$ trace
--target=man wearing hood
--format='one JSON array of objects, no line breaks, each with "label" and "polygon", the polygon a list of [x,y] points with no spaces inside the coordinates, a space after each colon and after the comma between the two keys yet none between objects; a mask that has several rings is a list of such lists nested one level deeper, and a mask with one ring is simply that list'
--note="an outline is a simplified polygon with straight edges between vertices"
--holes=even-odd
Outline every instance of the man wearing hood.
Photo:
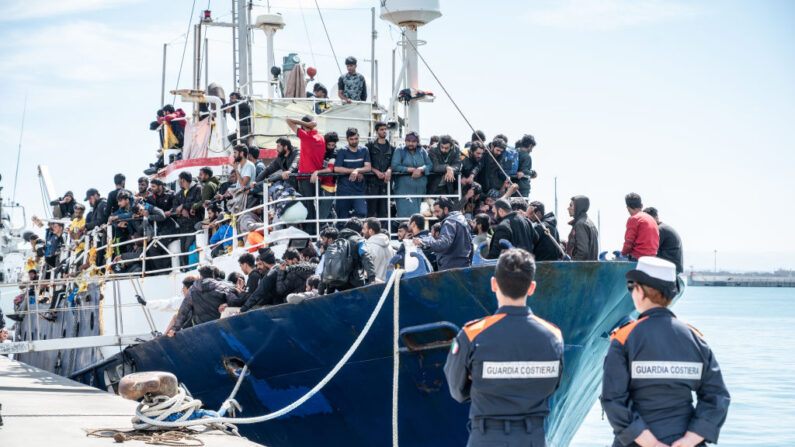
[{"label": "man wearing hood", "polygon": [[199,268],[200,279],[196,280],[189,289],[190,299],[184,299],[172,328],[173,332],[179,331],[187,322],[187,316],[192,314],[192,321],[197,324],[215,320],[220,318],[219,306],[235,302],[238,298],[234,285],[214,279],[215,273],[214,267],[208,265]]},{"label": "man wearing hood", "polygon": [[367,246],[367,250],[372,256],[377,279],[384,281],[386,280],[387,268],[391,259],[395,253],[390,244],[389,237],[385,234],[381,232],[381,224],[378,219],[373,216],[365,220],[363,228],[363,234]]},{"label": "man wearing hood", "polygon": [[556,217],[552,212],[545,214],[545,208],[543,203],[539,201],[533,201],[529,205],[526,211],[526,215],[530,220],[536,224],[535,227],[539,239],[536,245],[534,254],[536,261],[556,261],[561,259],[563,254],[561,249]]},{"label": "man wearing hood", "polygon": [[441,197],[435,201],[433,208],[435,216],[442,222],[439,238],[435,239],[430,235],[419,238],[414,238],[414,244],[435,253],[439,271],[457,268],[465,268],[471,266],[472,246],[470,235],[470,229],[463,215],[458,211],[450,211],[453,207],[451,199],[445,197]]},{"label": "man wearing hood", "polygon": [[567,247],[567,254],[575,261],[579,261],[596,260],[598,256],[598,231],[596,227],[587,215],[590,205],[588,197],[581,195],[572,197],[568,210],[572,219],[569,223],[572,227],[568,240]]},{"label": "man wearing hood", "polygon": [[498,219],[498,223],[494,228],[494,233],[491,240],[487,258],[492,259],[499,258],[501,252],[504,248],[500,242],[504,240],[511,243],[514,248],[521,248],[533,254],[538,240],[538,236],[531,222],[521,214],[513,210],[510,203],[507,199],[501,198],[495,202],[494,206]]}]

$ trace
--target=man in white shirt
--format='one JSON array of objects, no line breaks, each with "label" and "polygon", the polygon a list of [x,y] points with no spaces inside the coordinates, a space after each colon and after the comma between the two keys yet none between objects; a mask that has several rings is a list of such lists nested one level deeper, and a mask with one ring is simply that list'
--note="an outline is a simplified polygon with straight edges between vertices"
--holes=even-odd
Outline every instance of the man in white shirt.
[{"label": "man in white shirt", "polygon": [[248,147],[244,145],[238,145],[234,147],[234,169],[238,179],[237,187],[247,187],[256,176],[256,168],[254,164],[247,159],[248,153]]}]

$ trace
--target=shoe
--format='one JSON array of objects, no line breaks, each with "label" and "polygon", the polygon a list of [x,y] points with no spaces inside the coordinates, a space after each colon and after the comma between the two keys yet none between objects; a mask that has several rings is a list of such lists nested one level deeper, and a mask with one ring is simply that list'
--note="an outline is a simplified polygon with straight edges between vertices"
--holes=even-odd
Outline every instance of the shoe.
[{"label": "shoe", "polygon": [[38,315],[43,319],[52,322],[56,321],[56,316],[54,312],[50,311]]},{"label": "shoe", "polygon": [[151,167],[144,170],[143,173],[147,175],[153,175],[157,173],[158,171],[158,169],[154,167]]}]

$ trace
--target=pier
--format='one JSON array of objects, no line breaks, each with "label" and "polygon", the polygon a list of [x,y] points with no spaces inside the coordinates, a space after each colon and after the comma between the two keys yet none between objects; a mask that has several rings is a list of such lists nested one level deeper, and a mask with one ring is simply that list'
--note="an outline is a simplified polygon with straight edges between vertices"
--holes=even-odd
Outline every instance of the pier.
[{"label": "pier", "polygon": [[[60,447],[118,445],[112,438],[87,437],[87,430],[106,429],[127,430],[131,428],[131,420],[136,407],[136,402],[124,399],[119,396],[93,388],[0,355],[0,397],[2,424],[0,428],[0,446],[25,446],[56,445]],[[206,447],[263,447],[244,438],[232,436],[216,431],[197,435]],[[124,444],[145,446],[145,442],[130,440]]]}]

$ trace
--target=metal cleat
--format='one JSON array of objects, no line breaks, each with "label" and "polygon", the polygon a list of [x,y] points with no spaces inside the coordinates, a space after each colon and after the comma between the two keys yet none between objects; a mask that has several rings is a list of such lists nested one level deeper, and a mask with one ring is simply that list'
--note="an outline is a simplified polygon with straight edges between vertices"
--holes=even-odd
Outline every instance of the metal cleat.
[{"label": "metal cleat", "polygon": [[138,401],[146,395],[157,396],[165,396],[172,397],[176,395],[178,391],[178,382],[176,376],[167,372],[153,371],[149,372],[134,373],[124,376],[120,381],[118,390],[120,395],[126,399]]}]

